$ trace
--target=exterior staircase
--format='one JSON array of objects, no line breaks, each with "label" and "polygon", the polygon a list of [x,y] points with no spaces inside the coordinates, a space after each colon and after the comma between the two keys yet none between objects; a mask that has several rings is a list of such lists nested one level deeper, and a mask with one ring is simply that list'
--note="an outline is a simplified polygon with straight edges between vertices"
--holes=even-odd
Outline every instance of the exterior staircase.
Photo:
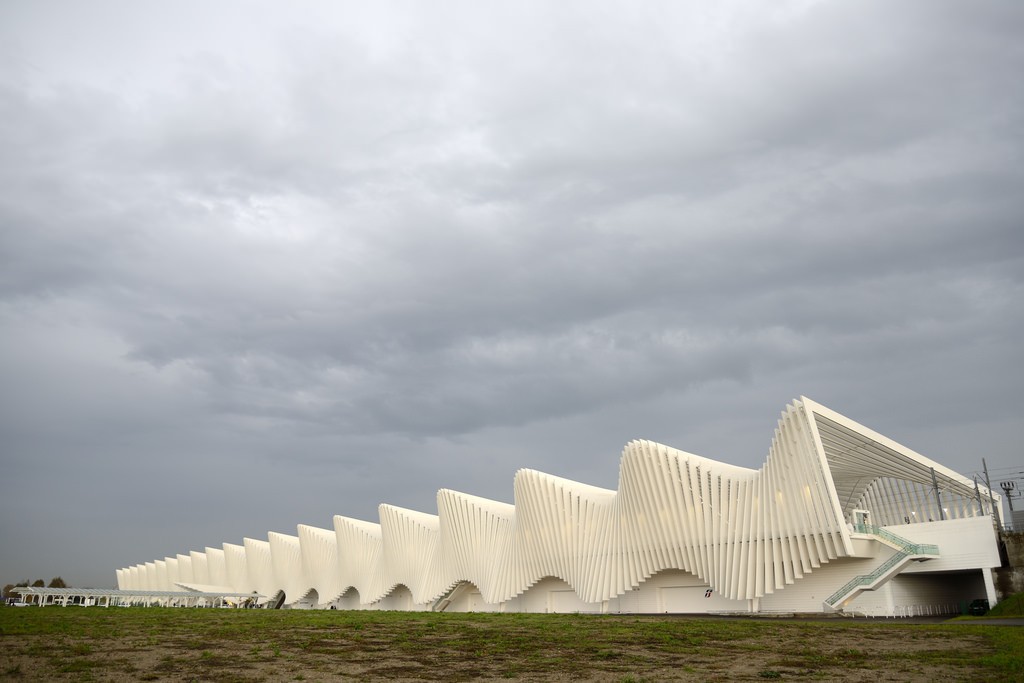
[{"label": "exterior staircase", "polygon": [[432,607],[432,611],[439,612],[445,611],[450,604],[463,593],[469,584],[461,580],[447,592],[436,600]]},{"label": "exterior staircase", "polygon": [[896,551],[892,556],[868,574],[855,577],[825,600],[825,604],[829,609],[838,610],[836,606],[866,590],[874,590],[899,573],[905,566],[914,561],[925,561],[939,556],[939,546],[928,544],[915,544],[878,526],[859,524],[854,529],[856,533],[868,534]]}]

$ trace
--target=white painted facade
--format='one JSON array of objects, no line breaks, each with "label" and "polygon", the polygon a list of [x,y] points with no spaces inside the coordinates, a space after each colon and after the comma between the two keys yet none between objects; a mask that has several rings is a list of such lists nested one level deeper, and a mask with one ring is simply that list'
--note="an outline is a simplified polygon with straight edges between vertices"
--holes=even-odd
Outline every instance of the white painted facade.
[{"label": "white painted facade", "polygon": [[258,592],[267,602],[296,608],[625,613],[814,612],[837,610],[876,614],[927,613],[982,596],[996,603],[989,569],[1000,565],[991,514],[1000,498],[970,480],[809,399],[800,398],[784,410],[765,464],[757,470],[729,465],[648,441],[633,441],[623,450],[618,488],[610,491],[529,469],[515,474],[513,505],[448,490],[437,492],[437,515],[381,504],[376,523],[336,516],[331,530],[299,524],[296,536],[270,532],[266,541],[253,539],[118,569],[118,588],[131,590],[220,589],[226,592]]}]

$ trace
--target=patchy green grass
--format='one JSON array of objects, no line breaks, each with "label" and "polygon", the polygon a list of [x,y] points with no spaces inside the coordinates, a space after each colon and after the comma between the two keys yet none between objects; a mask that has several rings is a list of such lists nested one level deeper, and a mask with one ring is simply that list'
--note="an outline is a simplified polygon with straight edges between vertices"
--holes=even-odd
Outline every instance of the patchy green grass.
[{"label": "patchy green grass", "polygon": [[458,614],[327,611],[35,607],[0,609],[0,677],[12,680],[279,680],[390,679],[451,680],[502,679],[639,681],[644,680],[762,680],[766,678],[834,680],[1019,680],[1024,669],[1024,628],[987,625],[981,620],[934,625],[842,620],[798,620],[602,615]]},{"label": "patchy green grass", "polygon": [[987,613],[986,617],[1024,617],[1024,593],[1017,593],[1006,598],[1001,601]]}]

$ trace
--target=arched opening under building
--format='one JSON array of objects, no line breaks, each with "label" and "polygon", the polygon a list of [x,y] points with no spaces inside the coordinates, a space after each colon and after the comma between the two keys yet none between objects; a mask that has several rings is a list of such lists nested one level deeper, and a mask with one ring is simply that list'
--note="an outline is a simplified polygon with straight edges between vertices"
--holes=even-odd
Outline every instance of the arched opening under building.
[{"label": "arched opening under building", "polygon": [[322,607],[318,604],[319,598],[318,592],[314,589],[309,589],[302,597],[287,605],[292,609],[316,609]]},{"label": "arched opening under building", "polygon": [[678,569],[666,569],[655,574],[644,581],[636,588],[608,601],[606,612],[611,613],[667,613],[672,614],[730,612],[749,612],[748,600],[730,600],[711,588],[709,583],[684,570]]},{"label": "arched opening under building", "polygon": [[460,581],[451,591],[434,603],[433,611],[460,612],[499,612],[502,608],[501,604],[489,603],[485,601],[479,588],[473,583],[469,581]]},{"label": "arched opening under building", "polygon": [[417,609],[426,609],[423,607],[415,606],[413,602],[413,597],[409,588],[402,584],[397,584],[387,595],[375,603],[376,608],[382,610],[405,611],[411,611]]},{"label": "arched opening under building", "polygon": [[589,603],[582,600],[568,583],[559,577],[549,576],[541,579],[523,593],[505,603],[505,612],[551,613],[602,613],[602,603]]},{"label": "arched opening under building", "polygon": [[350,587],[339,596],[332,604],[336,609],[343,610],[361,610],[368,608],[360,604],[361,599],[358,590],[354,587]]},{"label": "arched opening under building", "polygon": [[280,609],[284,604],[286,597],[284,590],[278,590],[269,597],[266,601],[262,603],[262,607],[269,609]]}]

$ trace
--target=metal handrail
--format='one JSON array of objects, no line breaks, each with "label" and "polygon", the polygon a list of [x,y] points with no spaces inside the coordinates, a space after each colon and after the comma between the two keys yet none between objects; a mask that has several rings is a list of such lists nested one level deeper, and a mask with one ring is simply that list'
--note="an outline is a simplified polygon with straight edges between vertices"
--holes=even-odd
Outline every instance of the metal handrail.
[{"label": "metal handrail", "polygon": [[825,600],[828,604],[832,605],[859,585],[869,585],[894,566],[909,557],[911,555],[898,550],[895,554],[869,574],[862,575],[855,577]]},{"label": "metal handrail", "polygon": [[939,550],[937,545],[929,544],[916,544],[885,529],[874,525],[857,524],[853,527],[857,532],[876,536],[884,540],[897,547],[904,552],[911,555],[939,555]]},{"label": "metal handrail", "polygon": [[939,555],[939,549],[937,545],[929,544],[915,544],[910,541],[879,527],[871,525],[857,524],[854,529],[859,533],[871,534],[891,543],[899,548],[888,560],[877,567],[871,573],[855,577],[824,601],[831,606],[847,595],[855,588],[861,585],[870,585],[893,567],[912,556],[925,555]]}]

